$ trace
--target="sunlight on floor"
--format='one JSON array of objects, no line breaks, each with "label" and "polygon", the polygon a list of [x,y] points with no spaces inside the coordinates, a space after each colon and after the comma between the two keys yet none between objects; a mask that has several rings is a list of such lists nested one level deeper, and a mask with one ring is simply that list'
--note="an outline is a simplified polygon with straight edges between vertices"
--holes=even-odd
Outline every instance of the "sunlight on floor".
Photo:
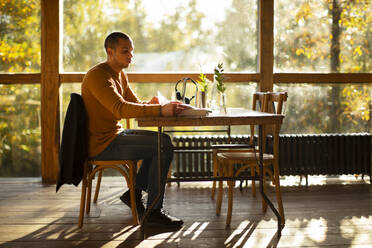
[{"label": "sunlight on floor", "polygon": [[[321,244],[327,244],[329,239],[333,239],[332,234],[337,233],[338,227],[330,225],[326,218],[316,218],[297,220],[299,219],[288,220],[287,227],[283,229],[282,236],[286,238],[281,241],[281,245],[288,246],[294,246],[298,247],[302,245],[307,245],[315,247]],[[275,225],[275,220],[271,219],[254,222],[247,220],[242,221],[226,238],[222,246],[232,248],[238,247],[255,247],[270,243],[276,236],[275,229],[269,229],[268,226]],[[165,232],[157,235],[151,236],[144,240],[137,243],[135,247],[139,248],[144,247],[154,247],[166,244],[171,246],[184,244],[187,239],[189,242],[197,240],[201,235],[203,240],[210,234],[201,234],[208,230],[209,222],[196,222],[175,232]],[[358,246],[364,243],[368,243],[371,241],[370,232],[370,225],[363,225],[363,223],[372,222],[372,216],[364,217],[357,217],[345,217],[340,223],[342,238],[350,241],[350,244]],[[104,247],[111,247],[119,241],[121,242],[129,237],[123,233],[127,232],[132,233],[138,230],[138,227],[132,228],[126,228],[115,234],[111,242],[107,243]]]},{"label": "sunlight on floor", "polygon": [[[370,181],[369,176],[364,176],[363,180],[360,175],[349,175],[331,176],[315,175],[313,176],[308,176],[308,185],[310,186],[315,185],[336,184],[352,184],[369,183]],[[281,186],[293,186],[306,185],[306,178],[305,176],[299,177],[301,176],[284,176],[280,178],[280,182]]]},{"label": "sunlight on floor", "polygon": [[203,231],[204,230],[205,230],[209,223],[210,222],[204,222],[204,223],[199,226],[199,227],[195,232],[192,238],[191,239],[191,240],[195,240]]},{"label": "sunlight on floor", "polygon": [[370,242],[371,238],[371,232],[370,227],[371,226],[363,224],[366,223],[372,220],[372,215],[368,216],[356,217],[355,216],[343,219],[340,224],[341,224],[341,235],[346,239],[351,239],[353,244],[358,244]]},{"label": "sunlight on floor", "polygon": [[[327,237],[328,228],[327,226],[327,222],[324,218],[320,218],[318,219],[311,219],[307,225],[307,228],[311,228],[312,232],[310,238],[312,240],[316,242],[323,242]],[[326,228],[317,228],[320,226],[324,226]]]},{"label": "sunlight on floor", "polygon": [[[362,184],[366,183],[369,184],[370,180],[369,176],[365,175],[363,179],[361,175],[350,175],[330,176],[317,175],[313,176],[308,176],[308,185],[311,186],[315,185],[336,184]],[[280,181],[281,187],[290,186],[306,186],[306,176],[299,177],[301,176],[281,176]],[[212,188],[212,182],[181,182],[180,184],[182,188]],[[236,183],[236,187],[239,187],[240,183]],[[251,186],[251,182],[248,183],[249,187]],[[171,185],[175,186],[177,184],[173,183]],[[244,182],[244,186],[246,185]]]},{"label": "sunlight on floor", "polygon": [[232,234],[228,237],[224,243],[225,245],[231,242],[235,236],[237,236],[241,234],[248,225],[249,223],[249,221],[244,221],[239,224],[239,225]]}]

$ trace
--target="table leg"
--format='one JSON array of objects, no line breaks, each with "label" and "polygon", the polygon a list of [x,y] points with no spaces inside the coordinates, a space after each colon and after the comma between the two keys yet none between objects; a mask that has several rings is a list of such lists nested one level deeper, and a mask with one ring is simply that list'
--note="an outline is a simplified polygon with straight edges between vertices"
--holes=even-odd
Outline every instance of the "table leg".
[{"label": "table leg", "polygon": [[264,177],[263,164],[263,148],[262,150],[263,144],[263,126],[261,125],[259,125],[259,172],[260,176],[259,179],[260,191],[261,195],[266,202],[272,210],[276,216],[278,221],[278,236],[281,236],[282,224],[281,217],[279,213],[273,204],[267,196],[264,191],[263,184]]}]

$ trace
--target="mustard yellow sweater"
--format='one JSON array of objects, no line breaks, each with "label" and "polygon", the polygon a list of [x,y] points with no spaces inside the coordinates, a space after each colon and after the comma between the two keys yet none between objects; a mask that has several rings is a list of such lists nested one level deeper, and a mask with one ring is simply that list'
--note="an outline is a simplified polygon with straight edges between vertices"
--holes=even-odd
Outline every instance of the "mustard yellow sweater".
[{"label": "mustard yellow sweater", "polygon": [[95,66],[88,71],[83,80],[82,87],[82,96],[87,112],[89,145],[88,152],[90,157],[96,156],[105,149],[123,128],[119,122],[123,118],[130,118],[152,116],[160,116],[161,112],[161,106],[157,104],[146,104],[141,102],[131,89],[123,70],[119,73],[115,72],[108,64],[104,62]]}]

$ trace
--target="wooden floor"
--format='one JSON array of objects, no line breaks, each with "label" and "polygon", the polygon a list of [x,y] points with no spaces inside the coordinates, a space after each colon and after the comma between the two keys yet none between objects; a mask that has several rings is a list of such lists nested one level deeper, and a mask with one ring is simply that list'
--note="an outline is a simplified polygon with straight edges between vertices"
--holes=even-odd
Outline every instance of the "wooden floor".
[{"label": "wooden floor", "polygon": [[[120,202],[119,197],[124,189],[122,178],[106,177],[103,181],[98,205],[94,205],[81,230],[77,228],[80,193],[80,188],[65,184],[57,194],[54,185],[48,186],[40,184],[40,179],[14,179],[0,178],[0,247],[50,247],[54,248],[63,247],[226,247],[372,247],[372,186],[367,177],[363,180],[350,177],[335,179],[316,177],[310,179],[310,187],[298,185],[299,178],[288,178],[282,181],[282,192],[286,217],[286,225],[279,239],[276,235],[277,222],[269,208],[266,214],[261,213],[261,197],[252,198],[249,187],[240,192],[236,187],[232,223],[230,227],[225,227],[226,209],[227,202],[225,198],[221,216],[215,216],[215,202],[210,199],[210,183],[182,183],[179,188],[174,184],[166,189],[165,207],[172,214],[183,219],[185,223],[183,228],[175,231],[163,230],[146,230],[146,239],[142,241],[139,226],[133,226],[129,209]],[[275,200],[274,195],[271,188],[269,196]]]}]

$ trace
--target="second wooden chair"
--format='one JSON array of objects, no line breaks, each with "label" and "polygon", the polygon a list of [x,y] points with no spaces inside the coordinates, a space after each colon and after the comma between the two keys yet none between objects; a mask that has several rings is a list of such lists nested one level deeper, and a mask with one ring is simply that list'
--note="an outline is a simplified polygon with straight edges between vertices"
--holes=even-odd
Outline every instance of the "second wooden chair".
[{"label": "second wooden chair", "polygon": [[[216,149],[214,152],[215,156],[214,161],[215,162],[214,167],[216,172],[216,176],[239,176],[244,171],[249,168],[252,177],[259,172],[258,165],[259,149],[258,151],[255,146],[253,149]],[[282,221],[282,226],[284,223],[284,211],[281,197],[279,176],[278,159],[278,144],[279,126],[274,129],[274,139],[273,154],[265,153],[263,155],[263,166],[264,180],[265,180],[267,174],[270,177],[275,187],[278,208]],[[257,101],[261,103],[261,111],[279,114],[282,114],[283,104],[287,99],[287,92],[272,93],[268,92],[266,93],[254,93],[254,104],[253,109],[255,109],[255,105]],[[231,223],[231,219],[233,202],[233,191],[235,184],[235,180],[228,181],[228,211],[226,221],[227,226]],[[218,198],[216,204],[216,214],[219,215],[221,210],[222,198],[223,182],[219,181]],[[254,142],[254,127],[251,125],[251,134],[250,141]],[[255,197],[255,184],[253,179],[252,184],[252,192]],[[263,199],[263,210],[266,211],[267,205]],[[266,131],[263,132],[263,137],[266,137]],[[264,181],[264,190],[266,190],[266,185]],[[265,147],[262,147],[263,151],[265,152]],[[266,126],[263,130],[267,130]]]}]

